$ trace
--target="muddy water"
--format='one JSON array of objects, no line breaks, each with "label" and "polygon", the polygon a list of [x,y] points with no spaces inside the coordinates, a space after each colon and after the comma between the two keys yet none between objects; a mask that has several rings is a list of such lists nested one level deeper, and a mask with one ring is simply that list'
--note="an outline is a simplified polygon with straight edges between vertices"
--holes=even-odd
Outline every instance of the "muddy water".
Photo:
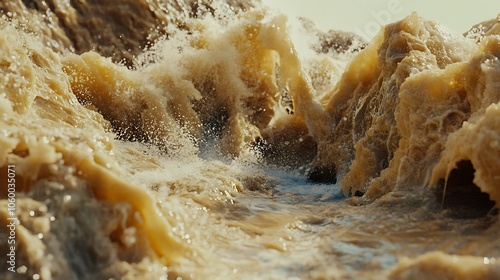
[{"label": "muddy water", "polygon": [[286,16],[271,12],[257,2],[153,1],[116,1],[112,3],[53,1],[1,1],[0,60],[1,89],[0,98],[0,176],[2,181],[0,215],[5,226],[0,231],[1,279],[424,279],[495,279],[500,277],[500,247],[497,209],[499,158],[500,43],[498,18],[479,24],[464,35],[447,33],[437,24],[413,14],[382,29],[372,42],[364,42],[359,36],[339,31],[320,32],[307,20],[291,23]]}]

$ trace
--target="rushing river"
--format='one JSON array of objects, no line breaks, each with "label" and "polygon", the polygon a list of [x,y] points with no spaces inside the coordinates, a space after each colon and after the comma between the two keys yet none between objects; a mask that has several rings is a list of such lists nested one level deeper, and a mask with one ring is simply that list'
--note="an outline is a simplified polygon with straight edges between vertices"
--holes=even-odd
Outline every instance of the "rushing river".
[{"label": "rushing river", "polygon": [[448,33],[437,24],[414,14],[384,27],[370,43],[351,33],[337,31],[321,32],[307,18],[292,22],[256,1],[132,0],[91,1],[38,0],[32,1],[0,1],[0,12],[0,219],[5,225],[0,228],[0,279],[495,279],[500,279],[500,229],[497,206],[500,196],[500,17],[474,26],[465,35]]}]

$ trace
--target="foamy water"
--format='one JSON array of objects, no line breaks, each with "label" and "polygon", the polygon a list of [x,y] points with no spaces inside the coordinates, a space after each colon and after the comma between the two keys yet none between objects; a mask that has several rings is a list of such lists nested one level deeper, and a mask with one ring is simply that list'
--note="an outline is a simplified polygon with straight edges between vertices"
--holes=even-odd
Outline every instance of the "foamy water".
[{"label": "foamy water", "polygon": [[440,279],[494,279],[500,277],[500,250],[498,217],[500,154],[499,142],[500,43],[498,18],[482,23],[466,36],[451,33],[415,14],[385,27],[369,44],[354,34],[337,31],[321,32],[308,20],[292,20],[255,2],[132,1],[117,0],[104,4],[85,2],[44,1],[28,4],[3,1],[0,37],[0,114],[1,181],[7,183],[0,193],[0,218],[7,225],[0,230],[1,279]]}]

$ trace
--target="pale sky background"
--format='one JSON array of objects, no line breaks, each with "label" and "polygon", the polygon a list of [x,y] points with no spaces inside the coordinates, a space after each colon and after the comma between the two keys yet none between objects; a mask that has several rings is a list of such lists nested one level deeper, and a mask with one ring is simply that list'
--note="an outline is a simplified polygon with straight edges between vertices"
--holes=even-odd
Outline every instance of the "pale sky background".
[{"label": "pale sky background", "polygon": [[410,15],[413,10],[426,19],[438,21],[452,31],[460,34],[469,30],[472,25],[487,20],[495,18],[500,14],[500,0],[475,0],[471,1],[431,0],[261,0],[268,6],[292,16],[303,16],[313,20],[320,29],[324,31],[334,29],[354,32],[367,37],[374,36],[382,24],[396,21]]}]

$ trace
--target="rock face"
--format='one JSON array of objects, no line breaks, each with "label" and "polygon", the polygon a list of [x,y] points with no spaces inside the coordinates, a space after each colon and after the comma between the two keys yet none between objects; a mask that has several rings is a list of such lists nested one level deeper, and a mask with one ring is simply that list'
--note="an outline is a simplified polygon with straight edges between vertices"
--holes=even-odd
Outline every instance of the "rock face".
[{"label": "rock face", "polygon": [[[48,46],[58,51],[72,49],[77,53],[95,51],[105,57],[112,57],[113,61],[125,63],[129,65],[134,57],[138,55],[152,42],[160,37],[168,34],[168,27],[172,31],[179,28],[189,28],[185,20],[215,11],[210,1],[189,0],[185,1],[176,0],[132,1],[123,0],[101,1],[96,0],[84,1],[65,1],[51,0],[45,1],[38,0],[34,1],[1,1],[0,10],[11,19],[19,21],[28,31],[40,35]],[[220,1],[218,8],[224,7],[235,12],[249,8],[254,5],[252,1],[230,1]]]},{"label": "rock face", "polygon": [[[331,260],[348,259],[353,248],[377,249],[393,239],[380,240],[367,225],[390,225],[385,238],[398,231],[392,225],[409,220],[406,211],[415,211],[415,204],[426,199],[423,186],[434,186],[443,206],[456,209],[460,217],[475,218],[489,214],[500,200],[500,43],[498,19],[478,25],[468,38],[447,34],[437,24],[413,15],[385,27],[367,47],[355,35],[340,32],[314,33],[313,58],[301,58],[291,38],[285,16],[272,14],[252,1],[124,1],[49,1],[0,1],[0,181],[7,182],[15,168],[17,212],[9,210],[11,190],[0,188],[0,221],[18,217],[17,231],[0,228],[0,251],[7,252],[9,234],[18,234],[17,257],[21,277],[45,279],[149,278],[230,278],[242,268],[248,280],[257,278],[266,270],[255,272],[255,267],[274,259],[274,278],[283,278],[282,260],[291,267],[303,263],[304,248],[320,248],[328,268]],[[455,268],[449,255],[432,254],[403,263],[392,272],[395,278],[424,270],[432,259],[440,260],[442,267]],[[316,275],[307,271],[318,268],[317,256],[310,257],[308,266],[291,269],[289,273],[308,272],[302,276],[331,279],[343,274]],[[404,205],[392,224],[384,223],[389,211],[370,202]],[[275,180],[273,167],[284,173],[299,170],[287,181]],[[0,262],[0,279],[17,279],[18,274],[8,274],[5,261]],[[281,197],[273,197],[279,184],[290,184],[298,192],[281,190]],[[373,263],[371,250],[368,259],[358,259],[386,272],[387,265]],[[340,205],[337,184],[351,200]],[[328,225],[343,228],[338,235],[328,236]],[[496,250],[482,239],[480,253]],[[348,236],[362,224],[367,235]],[[495,230],[485,234],[499,244]],[[435,241],[424,250],[432,250],[442,243]],[[470,265],[476,266],[484,258],[474,258]],[[484,275],[498,275],[498,270],[487,270]],[[313,203],[296,206],[307,197]],[[404,247],[408,239],[400,238],[398,246]],[[308,188],[318,188],[320,193],[309,192]],[[433,210],[417,208],[428,215]],[[419,224],[423,218],[411,216]]]},{"label": "rock face", "polygon": [[447,178],[457,162],[470,159],[476,171],[474,182],[486,193],[499,202],[492,169],[499,169],[493,162],[486,163],[490,157],[497,157],[499,151],[495,144],[497,140],[495,125],[499,86],[495,81],[499,76],[499,38],[487,35],[494,32],[496,21],[490,22],[482,40],[476,44],[463,38],[450,36],[439,29],[435,23],[422,20],[415,14],[399,22],[389,25],[352,61],[334,90],[329,95],[325,109],[333,120],[331,134],[318,142],[318,153],[314,165],[317,169],[323,166],[335,166],[340,184],[346,194],[361,190],[371,197],[378,197],[394,189],[403,190],[418,186],[436,183],[439,178]]}]

